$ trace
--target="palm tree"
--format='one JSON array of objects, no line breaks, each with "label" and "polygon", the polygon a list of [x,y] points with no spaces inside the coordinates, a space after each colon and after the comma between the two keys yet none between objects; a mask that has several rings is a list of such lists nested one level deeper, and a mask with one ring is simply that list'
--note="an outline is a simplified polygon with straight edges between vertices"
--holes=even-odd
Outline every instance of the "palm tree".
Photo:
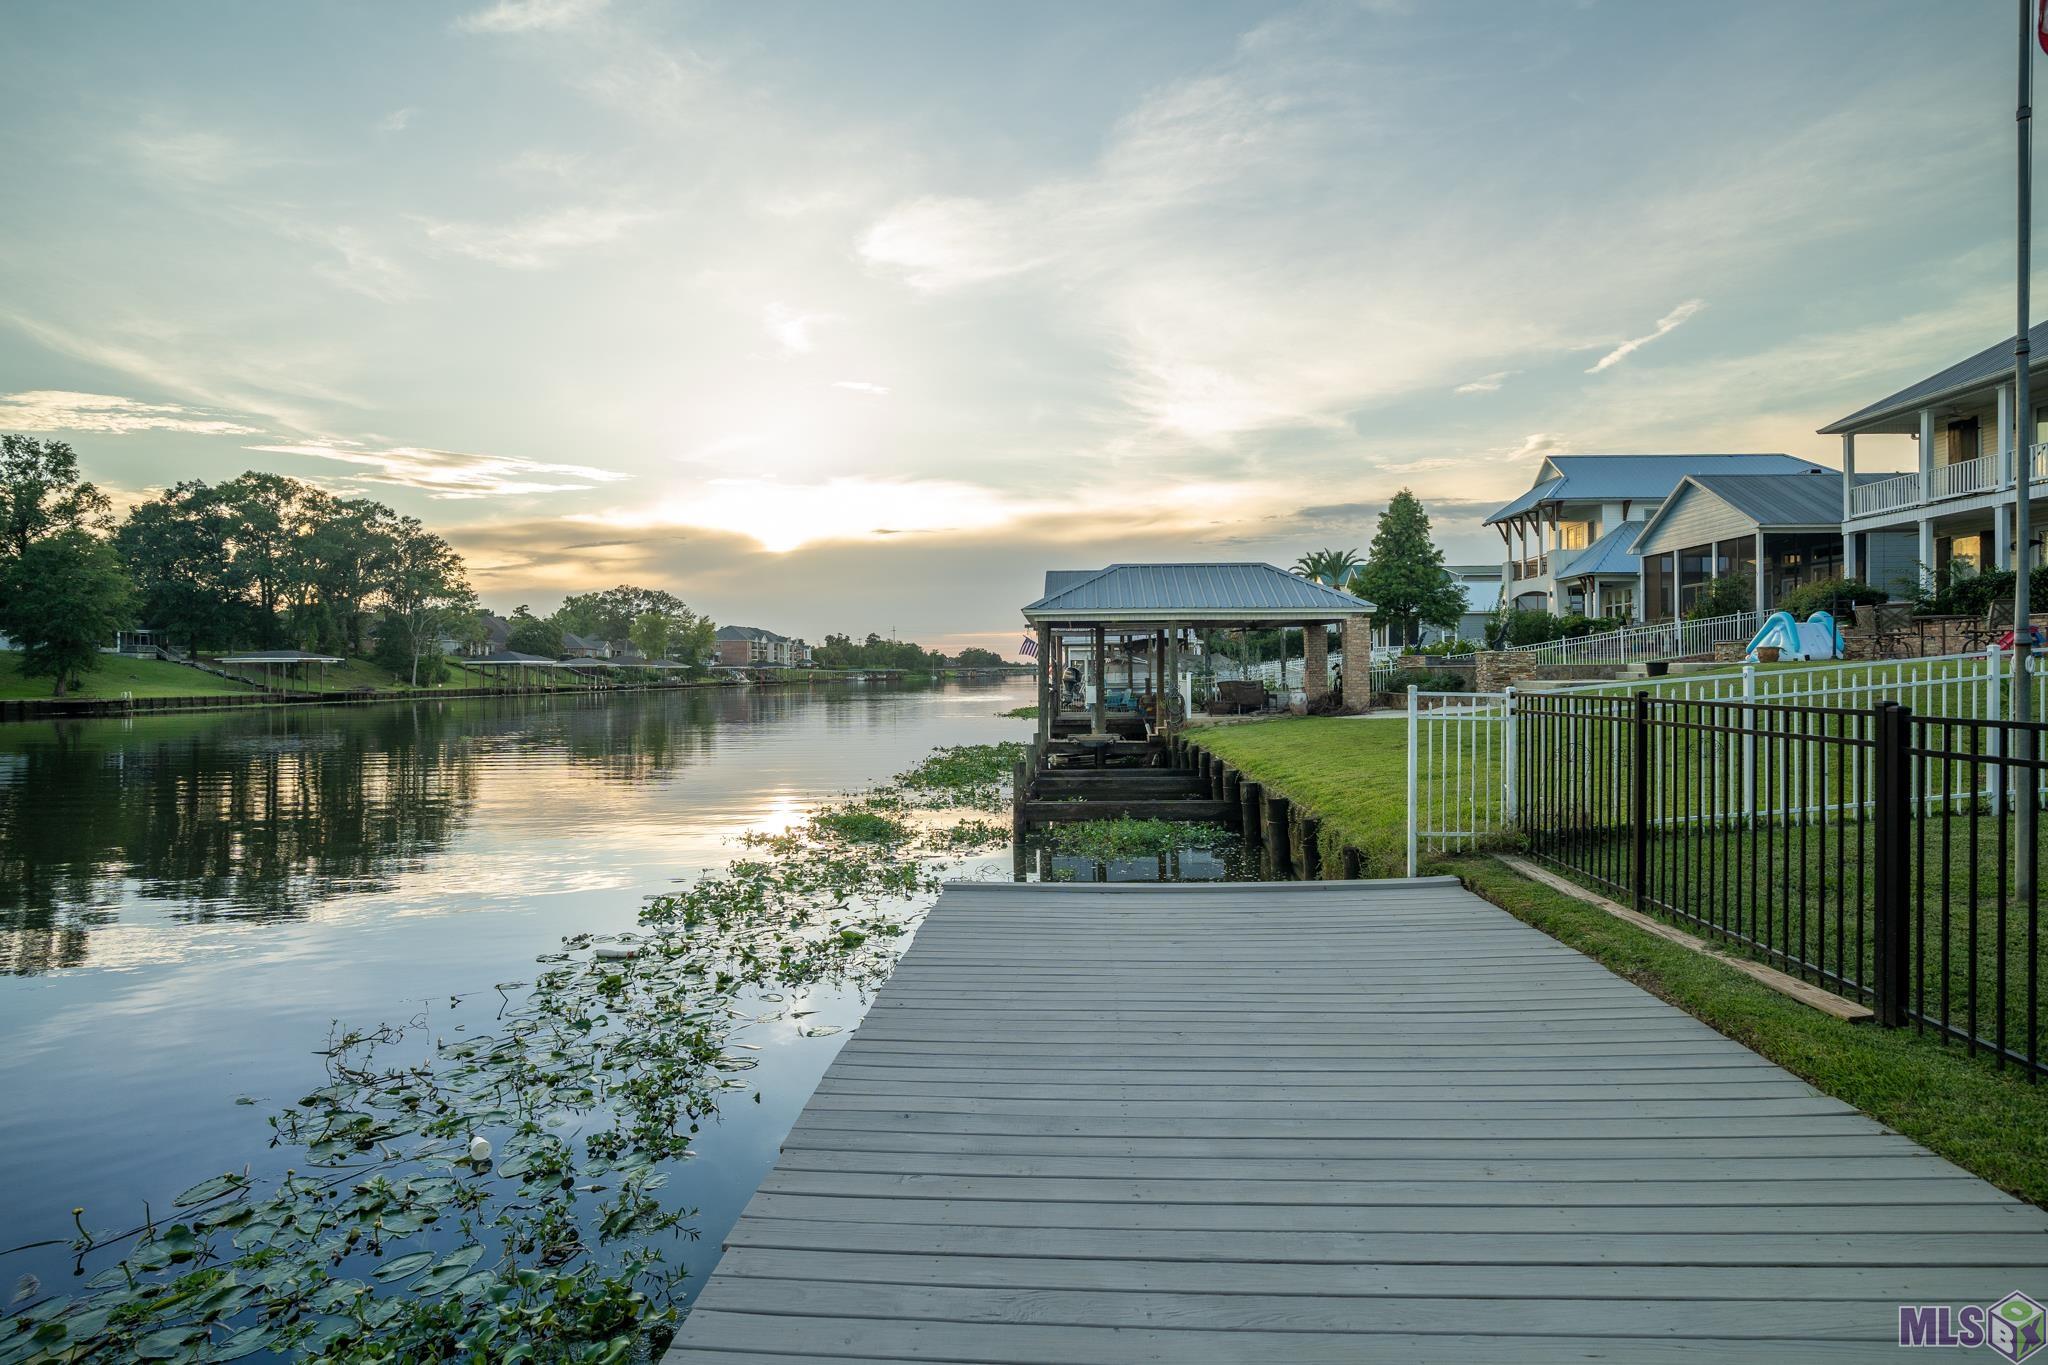
[{"label": "palm tree", "polygon": [[1337,550],[1328,548],[1303,554],[1291,568],[1295,574],[1332,588],[1342,588],[1352,575],[1363,563],[1356,550]]}]

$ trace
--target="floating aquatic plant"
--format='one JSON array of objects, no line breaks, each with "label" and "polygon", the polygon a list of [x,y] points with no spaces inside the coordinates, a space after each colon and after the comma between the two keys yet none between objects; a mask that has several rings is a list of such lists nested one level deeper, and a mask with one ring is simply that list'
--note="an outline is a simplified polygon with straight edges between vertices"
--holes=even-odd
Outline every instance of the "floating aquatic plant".
[{"label": "floating aquatic plant", "polygon": [[[1008,772],[1018,745],[943,749],[897,784],[821,811],[791,833],[749,840],[761,853],[644,907],[637,932],[603,941],[580,934],[539,959],[534,983],[499,983],[496,1014],[419,1049],[429,1018],[336,1032],[323,1052],[323,1082],[269,1117],[273,1145],[295,1153],[283,1177],[266,1181],[244,1166],[202,1180],[124,1229],[98,1229],[74,1209],[77,1290],[56,1294],[24,1276],[14,1315],[0,1324],[0,1362],[228,1362],[264,1352],[353,1365],[434,1359],[619,1362],[657,1355],[672,1333],[682,1271],[664,1260],[664,1247],[694,1235],[690,1213],[658,1196],[704,1120],[746,1086],[754,1055],[729,1036],[738,1023],[803,1015],[788,993],[824,985],[865,989],[885,977],[936,886],[942,859],[1000,846],[1009,832],[990,821],[919,818],[922,813],[984,803]],[[837,1031],[797,1022],[808,1037]]]}]

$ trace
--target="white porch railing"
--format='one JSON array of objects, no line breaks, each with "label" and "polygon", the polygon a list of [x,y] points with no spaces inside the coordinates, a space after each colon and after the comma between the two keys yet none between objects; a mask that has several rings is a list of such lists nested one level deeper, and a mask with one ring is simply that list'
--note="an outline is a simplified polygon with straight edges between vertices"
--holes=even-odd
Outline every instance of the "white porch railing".
[{"label": "white porch railing", "polygon": [[1599,634],[1511,647],[1506,652],[1530,655],[1540,663],[1624,663],[1674,659],[1711,654],[1716,645],[1752,636],[1760,624],[1758,612],[1746,611],[1718,617],[1641,625]]},{"label": "white porch railing", "polygon": [[1999,455],[1992,454],[1965,461],[1939,466],[1932,471],[1931,496],[1935,499],[1953,498],[1991,491],[2001,486]]},{"label": "white porch railing", "polygon": [[1850,507],[1852,516],[1864,516],[1907,509],[1922,502],[1919,474],[1909,473],[1858,485],[1850,493]]}]

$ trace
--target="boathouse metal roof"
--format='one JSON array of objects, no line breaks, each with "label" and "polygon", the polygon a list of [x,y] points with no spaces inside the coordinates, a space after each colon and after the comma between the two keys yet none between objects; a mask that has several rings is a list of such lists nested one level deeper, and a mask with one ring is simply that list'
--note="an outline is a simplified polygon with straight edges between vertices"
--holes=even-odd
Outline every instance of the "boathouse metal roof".
[{"label": "boathouse metal roof", "polygon": [[1642,454],[1551,455],[1544,459],[1535,485],[1488,516],[1483,524],[1496,524],[1549,503],[1569,501],[1659,501],[1668,496],[1685,476],[1696,474],[1795,474],[1824,467],[1781,453],[1688,454]]},{"label": "boathouse metal roof", "polygon": [[[1822,434],[1838,434],[1869,430],[1917,431],[1919,410],[1997,383],[2012,375],[2014,364],[2012,335],[1818,430]],[[2030,376],[2048,364],[2048,320],[2029,328]]]},{"label": "boathouse metal roof", "polygon": [[333,664],[344,661],[338,656],[332,656],[294,649],[275,649],[254,651],[218,657],[216,662],[227,664],[264,664],[275,665],[309,663]]},{"label": "boathouse metal roof", "polygon": [[1074,580],[1023,608],[1026,619],[1036,624],[1115,622],[1184,623],[1269,620],[1294,623],[1370,615],[1374,604],[1262,562],[1214,563],[1117,564],[1083,575],[1076,572]]},{"label": "boathouse metal roof", "polygon": [[473,664],[496,665],[519,665],[549,667],[557,667],[557,661],[551,658],[524,653],[507,649],[494,651],[466,662]]}]

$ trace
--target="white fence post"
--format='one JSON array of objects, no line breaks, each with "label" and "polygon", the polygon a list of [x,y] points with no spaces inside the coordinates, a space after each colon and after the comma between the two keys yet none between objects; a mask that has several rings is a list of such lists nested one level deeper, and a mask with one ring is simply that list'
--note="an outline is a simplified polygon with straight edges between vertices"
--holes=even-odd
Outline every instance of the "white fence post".
[{"label": "white fence post", "polygon": [[1743,723],[1744,727],[1742,793],[1744,822],[1746,826],[1754,823],[1756,802],[1755,777],[1755,728],[1756,670],[1754,664],[1745,663],[1742,672],[1742,690],[1744,702]]},{"label": "white fence post", "polygon": [[1504,689],[1503,715],[1503,788],[1502,801],[1503,823],[1511,827],[1517,819],[1516,788],[1517,739],[1516,696],[1514,687],[1510,685]]},{"label": "white fence post", "polygon": [[1407,722],[1407,833],[1406,856],[1407,875],[1412,878],[1417,875],[1418,859],[1418,832],[1420,816],[1417,805],[1418,792],[1419,686],[1411,683],[1407,690],[1408,703]]}]

